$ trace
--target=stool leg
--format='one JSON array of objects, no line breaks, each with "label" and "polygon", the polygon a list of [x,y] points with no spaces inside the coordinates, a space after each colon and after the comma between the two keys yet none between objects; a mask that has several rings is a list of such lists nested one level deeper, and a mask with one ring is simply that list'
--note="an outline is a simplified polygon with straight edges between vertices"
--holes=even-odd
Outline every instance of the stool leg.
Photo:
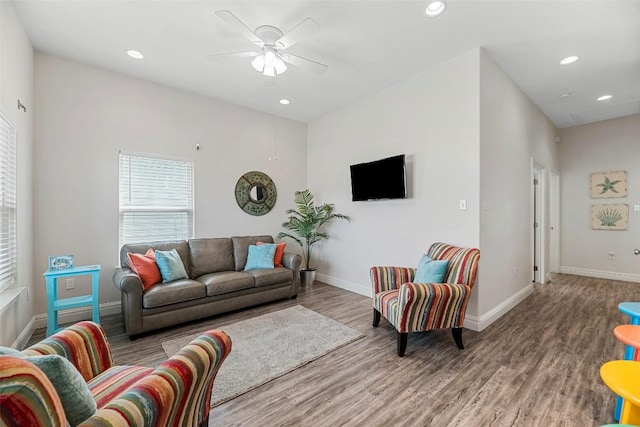
[{"label": "stool leg", "polygon": [[614,416],[613,417],[616,422],[619,422],[623,404],[624,402],[622,398],[623,397],[617,396],[616,399],[616,403],[615,407]]}]

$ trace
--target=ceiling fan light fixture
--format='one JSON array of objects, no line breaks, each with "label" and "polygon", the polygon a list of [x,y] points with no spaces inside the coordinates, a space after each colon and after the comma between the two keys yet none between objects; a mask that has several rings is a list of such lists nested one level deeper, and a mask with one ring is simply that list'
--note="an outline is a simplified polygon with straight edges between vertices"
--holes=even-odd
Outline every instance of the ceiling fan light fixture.
[{"label": "ceiling fan light fixture", "polygon": [[446,3],[443,1],[431,1],[427,6],[425,10],[426,15],[429,17],[436,17],[442,14],[446,9]]},{"label": "ceiling fan light fixture", "polygon": [[275,70],[278,75],[283,74],[287,69],[287,67],[283,61],[278,57],[277,57],[274,64]]},{"label": "ceiling fan light fixture", "polygon": [[271,77],[275,77],[275,70],[274,66],[270,65],[265,65],[263,73],[264,76]]},{"label": "ceiling fan light fixture", "polygon": [[251,64],[255,70],[262,73],[265,67],[265,58],[263,54],[258,54],[251,62]]}]

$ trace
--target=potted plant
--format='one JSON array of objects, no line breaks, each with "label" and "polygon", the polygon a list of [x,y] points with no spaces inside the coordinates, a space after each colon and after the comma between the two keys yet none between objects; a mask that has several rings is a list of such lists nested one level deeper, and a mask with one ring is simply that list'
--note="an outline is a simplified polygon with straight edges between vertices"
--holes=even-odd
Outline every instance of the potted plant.
[{"label": "potted plant", "polygon": [[334,204],[324,204],[320,206],[315,206],[313,194],[308,190],[295,191],[294,199],[297,209],[290,209],[286,211],[289,219],[281,225],[291,232],[280,232],[277,237],[281,239],[286,237],[291,239],[298,243],[302,249],[303,263],[304,267],[300,272],[302,286],[308,286],[312,285],[315,279],[316,271],[311,265],[312,248],[314,244],[329,237],[322,229],[324,225],[336,219],[343,219],[348,221],[350,217],[334,212]]}]

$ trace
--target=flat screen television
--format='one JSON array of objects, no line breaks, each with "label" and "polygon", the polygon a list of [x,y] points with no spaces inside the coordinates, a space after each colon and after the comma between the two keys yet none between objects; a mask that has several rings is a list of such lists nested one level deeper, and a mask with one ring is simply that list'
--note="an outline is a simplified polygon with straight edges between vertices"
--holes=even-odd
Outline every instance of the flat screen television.
[{"label": "flat screen television", "polygon": [[352,201],[361,201],[387,199],[401,199],[406,198],[406,184],[405,161],[405,155],[399,155],[365,163],[355,164],[350,166],[351,177],[352,197]]}]

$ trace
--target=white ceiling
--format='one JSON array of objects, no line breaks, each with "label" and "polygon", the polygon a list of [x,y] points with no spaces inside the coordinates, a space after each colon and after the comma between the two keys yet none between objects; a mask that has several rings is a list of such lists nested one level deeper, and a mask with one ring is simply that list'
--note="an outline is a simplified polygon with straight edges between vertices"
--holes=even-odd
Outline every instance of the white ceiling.
[{"label": "white ceiling", "polygon": [[[427,18],[423,12],[427,1],[355,0],[312,1],[307,0],[253,1],[170,1],[14,0],[15,8],[36,50],[89,64],[296,120],[307,122],[481,45],[558,127],[566,127],[640,112],[640,1],[541,0],[463,1],[449,0],[446,12],[438,18]],[[275,87],[266,87],[264,78],[250,66],[251,57],[215,62],[206,59],[207,54],[253,50],[254,45],[216,16],[214,11],[229,9],[253,30],[260,25],[273,25],[286,32],[307,17],[313,18],[323,28],[320,32],[290,48],[288,52],[326,64],[330,67],[323,76],[290,66],[287,72],[277,78]],[[573,54],[582,57],[578,62],[562,68],[557,61]],[[124,52],[133,48],[144,53],[145,60],[130,59]],[[607,92],[615,96],[609,101],[599,103],[595,98]],[[289,107],[278,104],[280,98],[291,99]],[[564,90],[573,93],[568,99],[558,97]]]}]

